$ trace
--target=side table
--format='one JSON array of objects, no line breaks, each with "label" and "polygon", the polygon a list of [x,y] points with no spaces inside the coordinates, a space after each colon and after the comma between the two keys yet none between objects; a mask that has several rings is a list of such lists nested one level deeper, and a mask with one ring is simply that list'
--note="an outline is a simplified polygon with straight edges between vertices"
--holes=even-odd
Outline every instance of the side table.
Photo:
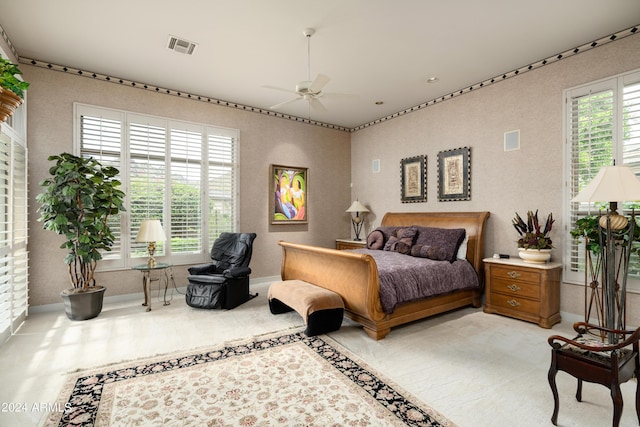
[{"label": "side table", "polygon": [[539,263],[525,262],[518,258],[501,259],[493,258],[487,258],[483,260],[485,269],[486,300],[484,309],[485,313],[495,313],[535,323],[544,328],[550,328],[556,323],[561,322],[560,309],[560,275],[562,264],[557,262]]},{"label": "side table", "polygon": [[[170,300],[167,300],[167,291],[170,279],[175,288],[175,283],[172,272],[172,265],[167,263],[158,263],[152,267],[147,264],[144,264],[133,266],[132,269],[140,271],[143,273],[143,282],[144,302],[142,305],[147,307],[147,312],[151,310],[150,285],[151,281],[158,281],[160,290],[160,281],[164,279],[164,292],[163,305],[165,306],[170,304]],[[153,274],[155,272],[161,273],[157,275]]]}]

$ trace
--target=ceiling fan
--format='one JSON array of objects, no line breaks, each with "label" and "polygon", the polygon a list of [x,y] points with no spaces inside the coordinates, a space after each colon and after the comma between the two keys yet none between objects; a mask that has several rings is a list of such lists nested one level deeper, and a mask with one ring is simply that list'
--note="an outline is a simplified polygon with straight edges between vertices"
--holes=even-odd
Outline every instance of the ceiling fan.
[{"label": "ceiling fan", "polygon": [[295,87],[295,91],[275,87],[265,86],[269,88],[296,94],[296,97],[274,105],[269,108],[272,109],[277,109],[291,103],[303,100],[307,101],[309,105],[309,108],[317,111],[326,112],[327,110],[318,98],[323,95],[322,89],[330,80],[330,78],[322,74],[318,74],[313,81],[311,81],[310,74],[310,38],[315,33],[315,29],[311,28],[308,28],[303,31],[303,35],[307,37],[308,51],[307,80],[299,82]]}]

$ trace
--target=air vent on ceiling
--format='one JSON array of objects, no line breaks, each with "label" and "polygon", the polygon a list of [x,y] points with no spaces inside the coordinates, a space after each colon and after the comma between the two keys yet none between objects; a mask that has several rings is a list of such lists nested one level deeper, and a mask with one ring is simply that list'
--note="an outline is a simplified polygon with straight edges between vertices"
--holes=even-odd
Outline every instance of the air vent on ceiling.
[{"label": "air vent on ceiling", "polygon": [[177,52],[185,54],[192,55],[197,45],[196,43],[170,35],[168,43],[168,49],[173,50]]}]

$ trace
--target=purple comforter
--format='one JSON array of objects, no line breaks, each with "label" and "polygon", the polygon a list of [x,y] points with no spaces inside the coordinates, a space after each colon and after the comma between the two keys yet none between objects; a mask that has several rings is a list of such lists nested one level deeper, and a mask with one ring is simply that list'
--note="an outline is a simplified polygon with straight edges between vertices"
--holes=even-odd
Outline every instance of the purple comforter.
[{"label": "purple comforter", "polygon": [[449,293],[458,290],[478,288],[479,284],[478,277],[472,265],[466,260],[457,260],[452,263],[445,261],[436,261],[426,258],[420,258],[389,251],[361,249],[351,251],[370,255],[376,260],[380,281],[380,297],[383,310],[387,313],[392,313],[398,304],[437,295]]}]

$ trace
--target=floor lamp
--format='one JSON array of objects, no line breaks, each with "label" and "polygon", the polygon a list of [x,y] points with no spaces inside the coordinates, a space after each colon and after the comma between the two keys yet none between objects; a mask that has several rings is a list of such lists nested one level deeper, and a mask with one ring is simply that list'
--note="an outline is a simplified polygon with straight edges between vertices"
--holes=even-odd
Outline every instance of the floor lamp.
[{"label": "floor lamp", "polygon": [[[601,169],[593,180],[575,197],[570,201],[575,202],[609,202],[609,208],[606,214],[601,216],[599,220],[601,257],[602,261],[601,278],[604,306],[603,314],[604,328],[623,330],[625,326],[626,286],[629,266],[630,251],[633,240],[635,225],[635,212],[631,216],[631,220],[617,212],[617,202],[640,200],[640,181],[628,166],[606,166]],[[616,334],[608,333],[609,343],[613,344],[617,342]],[[620,285],[617,280],[623,281]]]}]

